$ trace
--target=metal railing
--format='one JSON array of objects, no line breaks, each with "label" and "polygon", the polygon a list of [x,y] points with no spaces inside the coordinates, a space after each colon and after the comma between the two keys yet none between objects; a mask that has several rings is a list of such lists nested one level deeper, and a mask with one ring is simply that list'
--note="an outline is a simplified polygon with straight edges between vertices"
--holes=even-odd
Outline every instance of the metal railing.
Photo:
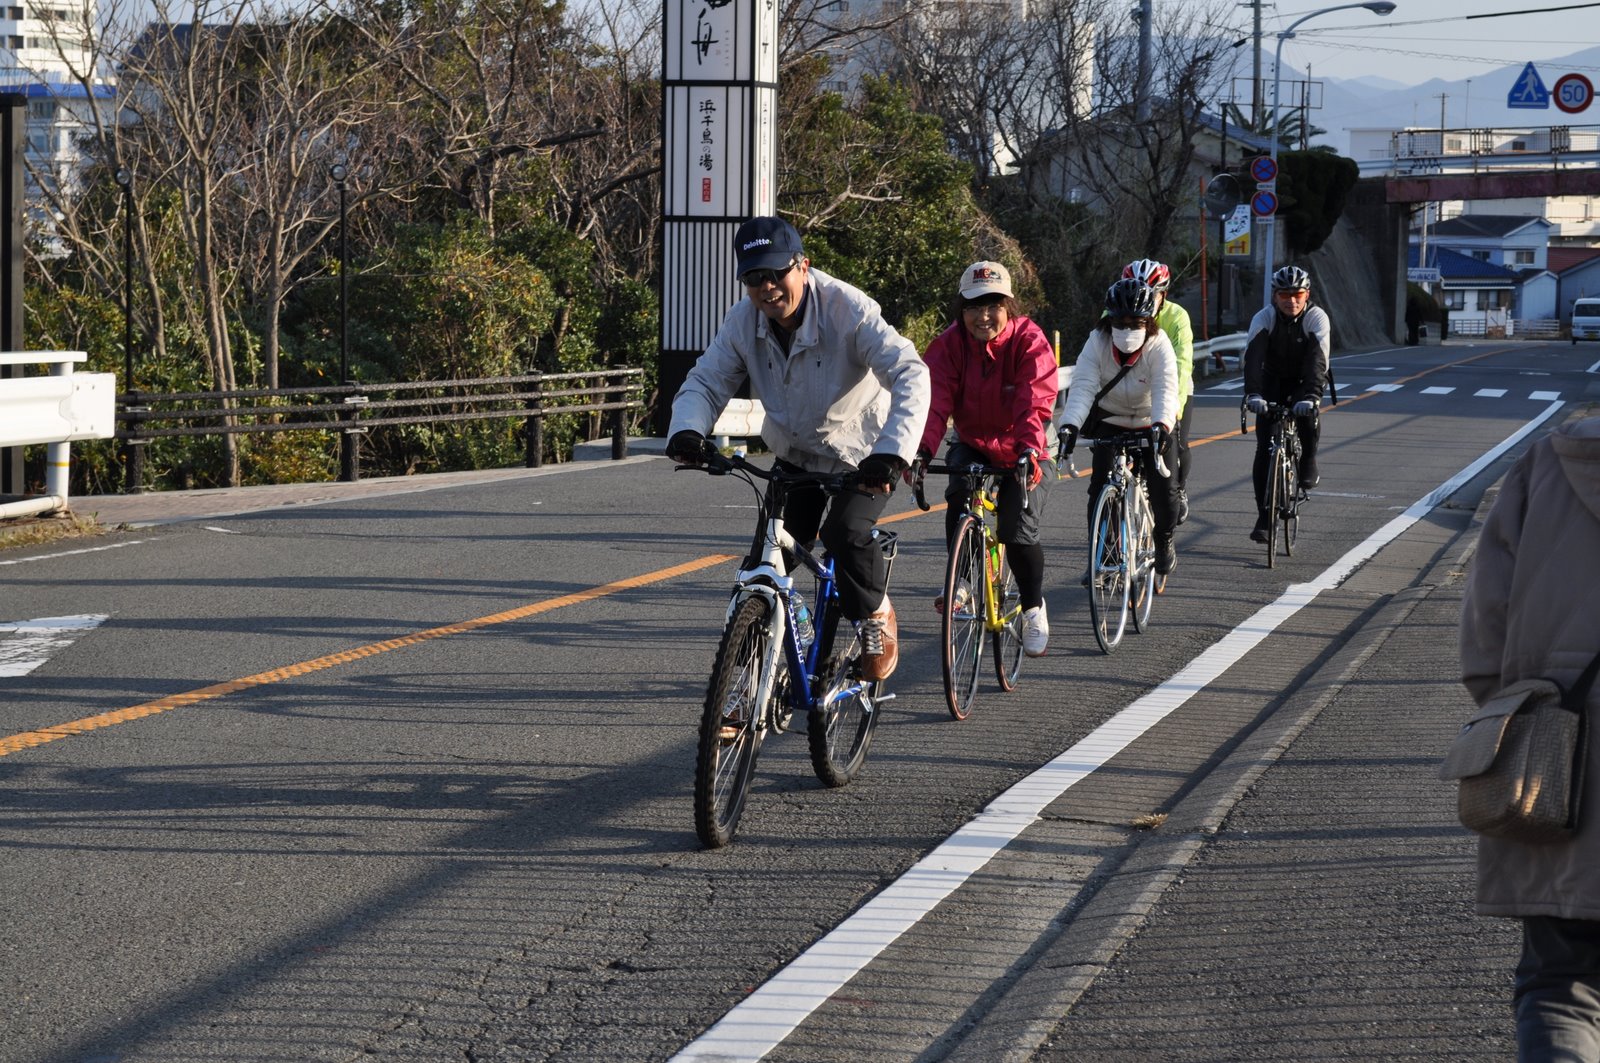
[{"label": "metal railing", "polygon": [[589,413],[610,413],[613,460],[626,457],[626,419],[628,411],[643,409],[644,369],[619,368],[584,372],[530,374],[455,380],[175,393],[126,392],[118,396],[117,435],[126,448],[125,491],[136,493],[142,489],[144,444],[162,438],[337,430],[340,434],[340,481],[354,482],[360,478],[360,435],[377,427],[514,418],[526,418],[525,466],[536,469],[543,461],[545,417]]}]

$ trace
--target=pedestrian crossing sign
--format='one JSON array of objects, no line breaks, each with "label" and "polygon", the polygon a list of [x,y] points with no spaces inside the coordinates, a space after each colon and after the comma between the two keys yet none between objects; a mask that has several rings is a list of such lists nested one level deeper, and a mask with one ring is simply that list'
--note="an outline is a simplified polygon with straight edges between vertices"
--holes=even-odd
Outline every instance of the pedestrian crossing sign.
[{"label": "pedestrian crossing sign", "polygon": [[1515,109],[1548,109],[1550,102],[1550,95],[1531,60],[1526,65],[1508,94],[1507,107]]}]

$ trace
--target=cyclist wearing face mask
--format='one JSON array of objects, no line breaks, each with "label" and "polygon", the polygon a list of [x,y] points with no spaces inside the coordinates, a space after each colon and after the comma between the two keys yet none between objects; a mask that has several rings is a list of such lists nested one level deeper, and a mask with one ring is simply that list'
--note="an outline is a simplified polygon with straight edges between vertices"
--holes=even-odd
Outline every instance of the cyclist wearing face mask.
[{"label": "cyclist wearing face mask", "polygon": [[[1118,280],[1106,291],[1105,315],[1088,338],[1074,366],[1061,428],[1062,454],[1071,453],[1080,434],[1086,438],[1118,432],[1146,430],[1169,466],[1173,464],[1172,431],[1179,414],[1179,388],[1176,358],[1171,344],[1156,322],[1157,292],[1133,277]],[[1170,467],[1163,477],[1141,451],[1141,464],[1149,489],[1156,547],[1156,572],[1165,575],[1177,565],[1173,537],[1177,521],[1177,482]],[[1093,455],[1088,518],[1092,522],[1094,503],[1109,474],[1112,455],[1097,448]]]},{"label": "cyclist wearing face mask", "polygon": [[[1301,443],[1300,486],[1307,490],[1318,484],[1317,454],[1320,431],[1318,409],[1329,378],[1330,321],[1324,309],[1310,304],[1310,275],[1302,268],[1285,265],[1272,275],[1272,306],[1259,311],[1252,320],[1244,360],[1246,407],[1258,415],[1266,411],[1268,401],[1292,407]],[[1266,488],[1269,459],[1270,428],[1258,419],[1256,429],[1257,447],[1252,471],[1258,516],[1250,539],[1259,542],[1267,542]]]}]

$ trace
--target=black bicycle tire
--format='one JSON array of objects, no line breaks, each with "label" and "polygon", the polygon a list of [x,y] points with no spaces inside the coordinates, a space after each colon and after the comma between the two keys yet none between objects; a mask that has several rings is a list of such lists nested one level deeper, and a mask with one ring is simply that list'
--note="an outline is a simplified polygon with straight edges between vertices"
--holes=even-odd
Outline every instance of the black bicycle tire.
[{"label": "black bicycle tire", "polygon": [[[1097,641],[1104,653],[1111,654],[1120,642],[1127,625],[1128,611],[1127,561],[1123,554],[1125,550],[1121,493],[1114,485],[1106,484],[1097,499],[1091,520],[1089,545],[1090,599],[1091,624]],[[1121,572],[1109,600],[1120,603],[1117,625],[1114,633],[1110,630],[1105,615],[1106,601],[1102,600],[1103,582],[1096,564],[1100,550],[1102,518],[1108,509],[1116,527],[1116,549]]]},{"label": "black bicycle tire", "polygon": [[[857,665],[861,648],[859,637],[848,622],[840,621],[839,630],[846,642],[839,649],[836,635],[836,649],[830,664],[817,679],[823,693],[817,707],[809,711],[807,725],[808,741],[814,772],[824,785],[833,788],[846,785],[859,775],[863,768],[880,713],[875,700],[885,692],[886,681],[864,682],[859,679]],[[835,689],[851,690],[859,687],[874,706],[869,712],[860,693],[833,697]],[[835,740],[840,737],[845,740],[842,745]]]},{"label": "black bicycle tire", "polygon": [[1143,633],[1148,629],[1156,588],[1156,578],[1153,566],[1147,570],[1143,565],[1147,538],[1152,558],[1154,553],[1153,514],[1149,506],[1148,490],[1140,480],[1136,489],[1145,492],[1143,500],[1145,520],[1141,535],[1135,543],[1133,563],[1139,573],[1137,578],[1130,576],[1129,585],[1130,612],[1135,633]]},{"label": "black bicycle tire", "polygon": [[[977,518],[968,513],[962,518],[952,539],[945,574],[943,615],[941,619],[941,657],[946,705],[953,718],[964,721],[975,703],[983,650],[985,605],[983,545]],[[971,599],[967,614],[974,619],[959,617],[955,609],[956,589],[965,578]],[[963,626],[964,645],[970,645],[970,662],[957,656],[955,623],[959,620]]]},{"label": "black bicycle tire", "polygon": [[[1003,545],[1001,551],[1001,570],[994,584],[999,596],[996,609],[1003,625],[1000,630],[991,632],[996,677],[1002,692],[1010,692],[1016,689],[1024,656],[1022,637],[1022,621],[1018,586]],[[1014,603],[1019,607],[1016,615],[1006,619]]]},{"label": "black bicycle tire", "polygon": [[705,848],[722,848],[732,841],[746,804],[765,730],[765,706],[752,704],[745,706],[745,721],[732,745],[721,739],[726,707],[735,681],[748,686],[758,681],[771,607],[769,599],[753,594],[736,607],[721,639],[710,676],[699,731],[694,790],[694,816],[697,835]]},{"label": "black bicycle tire", "polygon": [[1296,446],[1288,446],[1286,450],[1284,465],[1284,500],[1281,513],[1277,516],[1282,524],[1282,532],[1285,556],[1292,556],[1297,529],[1297,512],[1299,489],[1299,465]]},{"label": "black bicycle tire", "polygon": [[1281,486],[1283,463],[1280,444],[1274,446],[1271,465],[1268,471],[1268,496],[1266,500],[1267,528],[1267,568],[1274,568],[1277,543],[1277,528],[1279,520],[1279,494]]}]

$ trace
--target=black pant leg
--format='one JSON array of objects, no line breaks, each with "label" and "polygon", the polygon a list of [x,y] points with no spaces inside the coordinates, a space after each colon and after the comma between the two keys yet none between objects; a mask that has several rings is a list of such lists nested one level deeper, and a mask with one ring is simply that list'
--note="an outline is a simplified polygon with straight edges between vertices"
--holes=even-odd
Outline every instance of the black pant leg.
[{"label": "black pant leg", "polygon": [[1310,482],[1316,480],[1318,475],[1317,455],[1320,438],[1320,418],[1314,411],[1312,415],[1296,418],[1297,428],[1301,442],[1301,455],[1299,465],[1299,474],[1302,481]]},{"label": "black pant leg", "polygon": [[1176,427],[1175,436],[1178,458],[1178,490],[1186,490],[1190,469],[1190,452],[1189,439],[1191,427],[1193,404],[1192,400],[1187,403]]},{"label": "black pant leg", "polygon": [[853,620],[863,619],[879,608],[886,594],[888,578],[888,564],[871,534],[890,497],[890,492],[868,492],[857,489],[847,489],[832,499],[820,530],[821,540],[834,559],[836,581],[844,617]]}]

